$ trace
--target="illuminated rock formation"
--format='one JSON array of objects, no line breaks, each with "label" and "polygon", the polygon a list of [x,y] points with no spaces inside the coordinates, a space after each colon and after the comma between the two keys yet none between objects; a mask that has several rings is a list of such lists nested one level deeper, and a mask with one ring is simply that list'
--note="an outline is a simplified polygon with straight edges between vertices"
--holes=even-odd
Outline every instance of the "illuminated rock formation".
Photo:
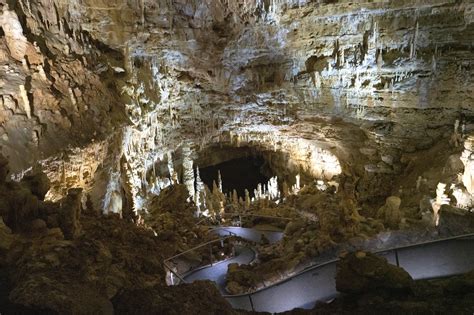
[{"label": "illuminated rock formation", "polygon": [[[275,260],[281,275],[339,242],[369,238],[386,229],[423,228],[435,231],[441,205],[456,206],[466,213],[473,208],[474,178],[473,42],[474,4],[469,1],[370,1],[248,0],[113,1],[99,0],[0,0],[0,150],[12,172],[0,177],[0,212],[7,227],[23,237],[57,239],[85,255],[84,265],[94,260],[88,253],[95,252],[104,263],[98,270],[85,266],[73,284],[87,283],[86,291],[95,293],[77,300],[68,291],[68,301],[90,300],[110,308],[109,300],[122,288],[138,289],[135,284],[155,286],[156,274],[148,278],[143,270],[160,269],[153,259],[149,265],[141,254],[137,278],[119,268],[135,265],[117,249],[116,240],[124,241],[133,253],[137,236],[155,244],[155,235],[170,255],[202,241],[205,236],[199,224],[269,223],[262,219],[242,219],[242,215],[257,214],[289,218],[291,224],[268,222],[289,233],[282,245],[263,247],[261,257]],[[225,178],[219,177],[205,187],[202,169],[245,156],[259,156],[263,161],[260,172],[267,178],[239,193],[233,186],[224,192]],[[52,292],[43,302],[34,294],[34,303],[44,303],[60,312],[66,310]],[[29,281],[15,279],[15,301],[28,305],[23,289]],[[92,283],[104,269],[110,271],[110,281]],[[116,239],[92,242],[93,233]],[[63,258],[51,259],[51,264],[67,265]],[[22,249],[28,259],[36,257],[34,252]],[[95,222],[112,228],[104,232]],[[429,216],[429,227],[419,218]],[[115,256],[129,260],[115,263]],[[131,238],[122,229],[133,231]],[[20,263],[20,271],[30,269]],[[99,294],[88,286],[103,290]],[[130,229],[124,222],[136,224]]]}]

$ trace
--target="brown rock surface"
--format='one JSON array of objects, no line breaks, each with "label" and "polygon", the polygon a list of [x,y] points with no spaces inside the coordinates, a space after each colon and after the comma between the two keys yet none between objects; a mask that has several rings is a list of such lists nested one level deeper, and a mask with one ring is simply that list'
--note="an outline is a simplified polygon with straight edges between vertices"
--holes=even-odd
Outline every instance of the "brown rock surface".
[{"label": "brown rock surface", "polygon": [[203,314],[227,315],[240,313],[231,307],[225,299],[221,297],[219,292],[213,283],[204,281],[198,281],[191,284],[185,284],[178,286],[169,288],[161,286],[157,286],[152,288],[137,290],[126,290],[117,295],[114,299],[115,314]]},{"label": "brown rock surface", "polygon": [[359,294],[380,290],[397,291],[409,290],[413,281],[410,275],[402,268],[391,265],[383,258],[370,253],[360,252],[356,252],[346,256],[337,263],[337,267],[336,286],[337,290],[344,293]]}]

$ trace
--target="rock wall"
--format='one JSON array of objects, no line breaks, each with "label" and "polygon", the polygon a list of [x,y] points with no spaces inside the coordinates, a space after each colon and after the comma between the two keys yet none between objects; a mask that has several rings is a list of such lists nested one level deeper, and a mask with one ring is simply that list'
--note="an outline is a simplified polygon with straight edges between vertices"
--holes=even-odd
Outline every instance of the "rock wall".
[{"label": "rock wall", "polygon": [[[407,154],[427,149],[451,135],[453,125],[457,119],[460,134],[473,130],[471,45],[474,34],[473,4],[468,1],[426,1],[418,0],[390,2],[308,1],[304,0],[248,1],[106,1],[77,0],[73,1],[22,0],[3,7],[1,52],[2,72],[2,151],[10,157],[12,169],[18,172],[26,169],[37,161],[67,160],[68,152],[90,152],[94,144],[105,140],[104,151],[99,160],[87,161],[83,167],[99,172],[86,186],[80,175],[68,183],[68,188],[76,186],[94,192],[96,203],[108,210],[112,194],[125,196],[137,210],[142,208],[150,194],[155,194],[174,179],[157,178],[156,168],[181,169],[183,148],[191,148],[191,160],[206,146],[230,140],[233,145],[250,141],[257,145],[282,151],[295,157],[295,167],[307,169],[315,177],[331,177],[342,173],[355,185],[361,200],[383,200],[399,188],[391,183],[410,163]],[[46,169],[57,169],[54,163],[42,162]],[[56,191],[66,190],[59,184]]]}]

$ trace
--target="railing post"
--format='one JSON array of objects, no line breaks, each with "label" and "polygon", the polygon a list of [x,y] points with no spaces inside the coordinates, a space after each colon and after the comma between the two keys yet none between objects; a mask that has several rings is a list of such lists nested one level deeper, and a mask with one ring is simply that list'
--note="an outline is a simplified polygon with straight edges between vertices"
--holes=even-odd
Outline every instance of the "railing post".
[{"label": "railing post", "polygon": [[209,255],[210,259],[210,263],[211,267],[213,265],[212,250],[212,245],[210,242],[209,246],[209,250],[210,256]]},{"label": "railing post", "polygon": [[254,313],[255,311],[255,307],[254,309],[253,301],[251,297],[251,294],[248,295],[249,298],[251,309]]}]

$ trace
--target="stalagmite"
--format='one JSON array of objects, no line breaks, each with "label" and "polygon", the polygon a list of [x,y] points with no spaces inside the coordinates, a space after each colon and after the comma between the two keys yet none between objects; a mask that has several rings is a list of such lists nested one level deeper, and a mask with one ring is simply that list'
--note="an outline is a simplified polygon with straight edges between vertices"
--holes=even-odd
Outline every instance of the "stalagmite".
[{"label": "stalagmite", "polygon": [[[194,196],[194,200],[197,208],[197,212],[196,217],[199,217],[202,211],[207,210],[206,203],[206,199],[205,188],[204,184],[201,179],[200,176],[199,168],[197,166],[196,171],[196,190]],[[204,206],[201,210],[201,205]],[[203,202],[200,201],[202,200]]]},{"label": "stalagmite", "polygon": [[454,130],[450,140],[451,144],[455,147],[459,147],[462,141],[462,136],[459,132],[459,124],[460,124],[459,120],[455,120],[454,126]]},{"label": "stalagmite", "polygon": [[218,170],[218,187],[220,192],[222,193],[223,191],[222,180],[220,170]]},{"label": "stalagmite", "polygon": [[250,203],[251,203],[249,191],[246,188],[245,190],[245,208],[247,211],[250,207]]},{"label": "stalagmite", "polygon": [[467,191],[474,197],[474,136],[471,135],[465,140],[464,145],[464,150],[461,156],[461,160],[464,165],[464,171],[462,175],[462,182]]},{"label": "stalagmite", "polygon": [[268,183],[268,195],[269,199],[273,200],[279,198],[278,183],[277,177],[275,176],[270,179]]},{"label": "stalagmite", "polygon": [[296,182],[294,186],[293,187],[292,192],[293,194],[297,194],[300,190],[301,189],[300,184],[300,176],[298,173],[295,178],[296,178]]},{"label": "stalagmite", "polygon": [[234,205],[238,205],[239,203],[237,191],[234,189],[232,192],[232,204]]},{"label": "stalagmite", "polygon": [[436,193],[436,198],[432,200],[432,207],[434,215],[434,225],[438,227],[439,221],[439,211],[442,205],[449,205],[450,201],[450,199],[445,193],[446,184],[440,182],[437,186]]}]

